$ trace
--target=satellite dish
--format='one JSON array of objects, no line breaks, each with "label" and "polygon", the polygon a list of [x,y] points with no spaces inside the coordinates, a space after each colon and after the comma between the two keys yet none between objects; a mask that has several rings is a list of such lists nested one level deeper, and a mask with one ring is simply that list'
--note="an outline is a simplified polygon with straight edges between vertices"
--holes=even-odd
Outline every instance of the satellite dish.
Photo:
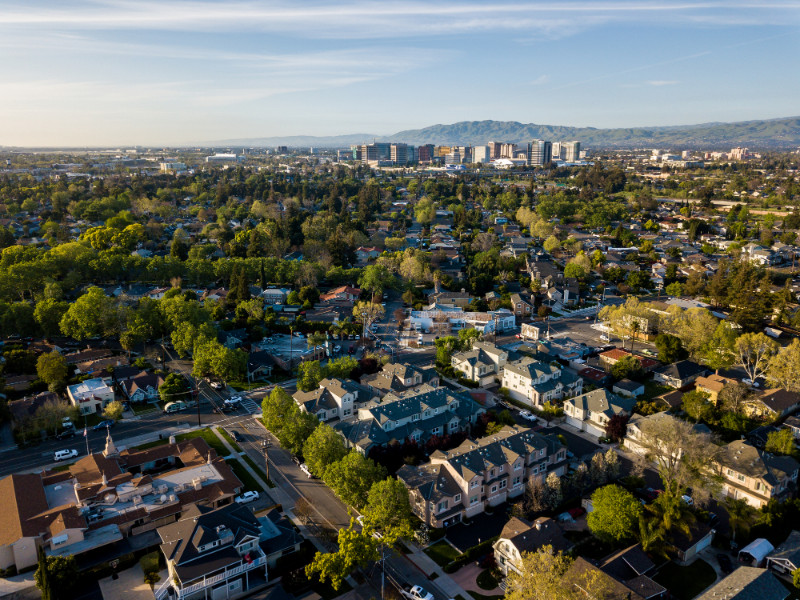
[{"label": "satellite dish", "polygon": [[160,497],[160,502],[162,503],[166,502],[167,498],[168,497],[164,494],[163,493]]}]

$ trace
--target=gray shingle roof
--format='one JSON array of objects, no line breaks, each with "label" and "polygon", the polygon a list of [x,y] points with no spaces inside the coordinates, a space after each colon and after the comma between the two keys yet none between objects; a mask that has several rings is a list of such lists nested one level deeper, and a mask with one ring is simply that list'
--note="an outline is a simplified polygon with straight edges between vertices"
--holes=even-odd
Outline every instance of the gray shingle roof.
[{"label": "gray shingle roof", "polygon": [[694,600],[783,600],[789,596],[789,592],[770,571],[753,567],[741,566]]}]

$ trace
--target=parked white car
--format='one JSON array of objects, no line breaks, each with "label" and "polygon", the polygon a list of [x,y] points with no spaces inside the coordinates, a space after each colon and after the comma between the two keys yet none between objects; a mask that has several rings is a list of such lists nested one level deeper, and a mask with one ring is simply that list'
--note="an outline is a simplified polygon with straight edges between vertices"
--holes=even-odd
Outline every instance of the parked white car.
[{"label": "parked white car", "polygon": [[306,474],[308,478],[312,478],[313,476],[310,470],[306,464],[304,463],[303,463],[299,465],[300,470],[305,474]]},{"label": "parked white car", "polygon": [[256,491],[248,491],[235,498],[235,502],[239,504],[246,504],[254,501],[259,498],[259,493]]},{"label": "parked white car", "polygon": [[403,595],[411,600],[434,600],[433,594],[426,591],[425,589],[418,585],[414,585],[416,586],[411,587],[409,591],[403,593]]},{"label": "parked white car", "polygon": [[531,413],[532,412],[525,410],[523,410],[519,413],[522,418],[527,420],[531,422],[535,422],[538,420],[536,416]]}]

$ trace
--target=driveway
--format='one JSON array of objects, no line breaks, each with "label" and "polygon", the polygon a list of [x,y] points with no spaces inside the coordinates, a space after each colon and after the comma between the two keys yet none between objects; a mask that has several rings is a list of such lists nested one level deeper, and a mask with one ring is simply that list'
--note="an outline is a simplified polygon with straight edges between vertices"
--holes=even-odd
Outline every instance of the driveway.
[{"label": "driveway", "polygon": [[105,600],[153,600],[154,596],[151,587],[143,581],[143,573],[140,563],[119,573],[117,579],[113,579],[109,577],[99,580],[100,589]]},{"label": "driveway", "polygon": [[473,517],[468,525],[462,523],[447,528],[446,539],[462,553],[468,549],[492,537],[499,536],[509,517],[507,513],[508,504],[502,504],[493,508],[493,514],[489,515],[485,513]]},{"label": "driveway", "polygon": [[555,427],[545,428],[540,433],[552,433],[563,436],[566,441],[568,450],[574,454],[576,459],[581,460],[590,460],[592,456],[598,452],[604,450],[601,446],[592,442],[570,430],[568,427],[560,426],[553,426]]}]

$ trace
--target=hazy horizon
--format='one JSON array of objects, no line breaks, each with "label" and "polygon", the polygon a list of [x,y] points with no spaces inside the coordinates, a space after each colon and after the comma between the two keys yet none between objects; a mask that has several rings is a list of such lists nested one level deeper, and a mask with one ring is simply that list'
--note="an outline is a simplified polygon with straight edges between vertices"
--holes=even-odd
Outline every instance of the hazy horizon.
[{"label": "hazy horizon", "polygon": [[453,2],[425,3],[311,2],[301,8],[286,2],[254,2],[86,0],[42,3],[34,8],[0,0],[0,44],[4,57],[0,67],[0,145],[33,147],[182,146],[245,138],[366,134],[381,135],[443,123],[489,120],[596,128],[664,126],[781,118],[797,115],[800,83],[795,76],[800,59],[800,3],[795,1],[747,2],[583,1],[502,3]]}]

